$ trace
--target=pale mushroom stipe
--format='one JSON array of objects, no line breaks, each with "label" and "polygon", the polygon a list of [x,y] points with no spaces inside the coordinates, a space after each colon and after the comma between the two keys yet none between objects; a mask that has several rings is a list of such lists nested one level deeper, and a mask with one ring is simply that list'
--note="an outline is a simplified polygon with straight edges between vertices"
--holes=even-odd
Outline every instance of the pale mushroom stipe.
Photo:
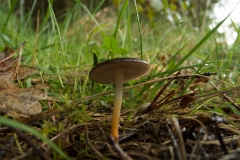
[{"label": "pale mushroom stipe", "polygon": [[119,139],[118,128],[119,123],[123,91],[123,83],[130,80],[140,77],[148,72],[150,68],[149,64],[146,62],[138,59],[132,58],[117,58],[109,60],[100,63],[92,68],[89,74],[89,78],[93,81],[105,84],[115,84],[115,97],[112,121],[111,133],[117,143],[118,143]]}]

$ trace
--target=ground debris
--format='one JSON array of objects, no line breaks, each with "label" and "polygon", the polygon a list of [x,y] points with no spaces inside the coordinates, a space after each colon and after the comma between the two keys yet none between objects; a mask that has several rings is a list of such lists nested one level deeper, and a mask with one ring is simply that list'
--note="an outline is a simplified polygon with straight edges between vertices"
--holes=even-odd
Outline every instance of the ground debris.
[{"label": "ground debris", "polygon": [[[34,87],[30,88],[21,88],[16,84],[15,80],[20,80],[38,72],[39,71],[31,67],[24,66],[20,66],[21,56],[23,48],[26,42],[24,41],[19,48],[15,51],[9,47],[5,47],[5,48],[0,54],[0,82],[1,80],[0,87],[0,113],[7,114],[17,119],[21,119],[30,115],[37,114],[42,111],[42,107],[38,101],[38,100],[46,98],[46,94],[42,91]],[[12,57],[17,53],[19,52],[18,56],[15,58]],[[16,67],[13,66],[16,64]]]},{"label": "ground debris", "polygon": [[[240,88],[229,88],[219,91],[201,93],[197,92],[189,92],[180,96],[178,91],[167,90],[167,84],[160,89],[153,103],[147,103],[147,105],[134,109],[127,109],[123,110],[121,116],[119,144],[115,143],[111,138],[110,134],[111,118],[111,107],[104,108],[104,112],[100,109],[95,110],[94,106],[99,105],[98,100],[93,100],[85,104],[86,108],[85,116],[92,117],[86,121],[78,122],[73,122],[70,117],[70,113],[74,112],[74,108],[84,106],[83,104],[79,104],[75,101],[68,107],[62,107],[47,110],[23,120],[23,122],[43,132],[44,130],[43,124],[52,127],[61,126],[61,129],[55,130],[48,135],[51,140],[59,146],[70,158],[77,159],[118,159],[129,160],[134,159],[145,160],[172,159],[176,160],[189,159],[227,159],[230,157],[237,157],[239,145],[240,132],[235,122],[239,122],[239,117],[235,114],[229,114],[228,117],[219,115],[213,112],[205,113],[206,110],[194,113],[195,107],[204,104],[207,100],[216,98],[227,101],[222,94],[230,93]],[[7,127],[0,127],[0,146],[2,158],[12,159],[13,158],[25,159],[30,158],[30,159],[37,158],[42,156],[42,152],[47,153],[45,159],[50,158],[55,159],[54,154],[44,143],[27,133],[21,132],[23,139],[18,139],[22,151],[20,152],[18,147],[13,143],[16,139],[13,134],[15,129]],[[214,101],[210,104],[206,104],[207,109],[213,109]],[[171,80],[176,79],[176,75],[164,80]],[[54,114],[56,121],[50,120]],[[182,80],[189,80],[191,76],[187,76],[189,77]],[[39,148],[34,149],[35,145]]]}]

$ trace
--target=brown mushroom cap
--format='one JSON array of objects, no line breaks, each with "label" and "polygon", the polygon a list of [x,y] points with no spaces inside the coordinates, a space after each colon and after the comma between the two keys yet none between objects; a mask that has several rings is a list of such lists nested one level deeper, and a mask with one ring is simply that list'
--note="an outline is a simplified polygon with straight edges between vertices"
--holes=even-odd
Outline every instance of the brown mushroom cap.
[{"label": "brown mushroom cap", "polygon": [[89,78],[94,81],[96,82],[108,84],[115,84],[115,70],[118,69],[122,69],[123,74],[124,76],[124,80],[125,82],[139,77],[145,74],[149,71],[150,67],[148,63],[144,61],[134,58],[117,58],[109,60],[100,63],[93,68],[91,70],[89,74]]}]

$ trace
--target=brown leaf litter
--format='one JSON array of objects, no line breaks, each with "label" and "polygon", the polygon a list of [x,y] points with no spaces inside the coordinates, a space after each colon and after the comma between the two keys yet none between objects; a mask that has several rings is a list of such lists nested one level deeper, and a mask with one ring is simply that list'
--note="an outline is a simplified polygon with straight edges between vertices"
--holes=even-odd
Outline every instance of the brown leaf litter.
[{"label": "brown leaf litter", "polygon": [[[36,88],[20,88],[15,84],[14,80],[20,80],[38,72],[36,69],[30,67],[24,66],[20,66],[21,54],[21,53],[15,58],[12,57],[19,52],[22,52],[23,47],[25,43],[24,41],[23,44],[15,51],[9,47],[5,47],[5,49],[1,52],[0,53],[0,82],[1,80],[0,87],[0,110],[4,113],[6,113],[15,118],[27,117],[27,116],[40,113],[42,109],[42,108],[38,101],[47,97],[45,93],[42,91]],[[13,66],[16,64],[16,67]]]}]

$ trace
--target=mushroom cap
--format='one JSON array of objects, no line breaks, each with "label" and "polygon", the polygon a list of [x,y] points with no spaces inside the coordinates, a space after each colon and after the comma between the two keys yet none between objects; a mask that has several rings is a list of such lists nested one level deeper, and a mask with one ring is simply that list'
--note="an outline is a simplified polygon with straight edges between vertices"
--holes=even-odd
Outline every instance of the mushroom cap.
[{"label": "mushroom cap", "polygon": [[89,74],[89,78],[92,80],[96,82],[108,84],[115,84],[115,72],[117,69],[121,69],[123,73],[124,77],[124,82],[137,78],[145,74],[149,71],[150,67],[148,63],[144,61],[134,58],[114,58],[116,59],[111,59],[98,64],[92,68]]}]

